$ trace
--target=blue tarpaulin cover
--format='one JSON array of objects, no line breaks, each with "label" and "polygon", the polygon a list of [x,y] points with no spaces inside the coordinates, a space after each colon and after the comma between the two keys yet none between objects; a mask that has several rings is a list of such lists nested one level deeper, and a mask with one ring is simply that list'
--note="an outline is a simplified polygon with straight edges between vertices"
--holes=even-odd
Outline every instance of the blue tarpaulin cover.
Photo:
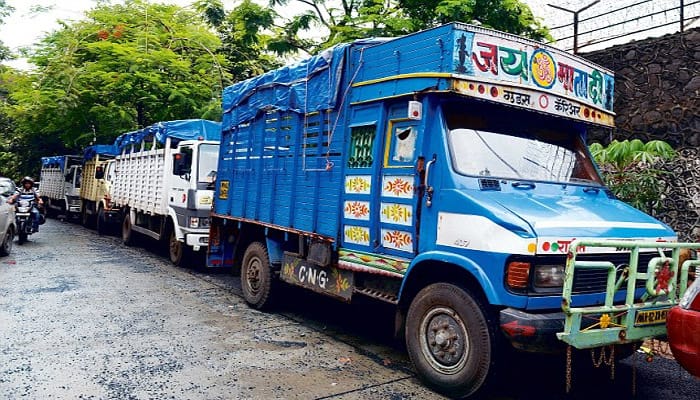
[{"label": "blue tarpaulin cover", "polygon": [[76,155],[62,155],[58,156],[41,157],[42,167],[51,167],[60,168],[61,171],[63,171],[67,165],[69,166],[82,163],[80,156]]},{"label": "blue tarpaulin cover", "polygon": [[114,145],[92,145],[87,147],[84,151],[83,159],[86,161],[92,159],[97,155],[100,155],[112,157],[118,155],[118,148]]},{"label": "blue tarpaulin cover", "polygon": [[151,139],[154,137],[161,145],[169,137],[181,140],[207,140],[220,141],[221,135],[221,124],[217,122],[200,119],[193,119],[189,120],[180,120],[159,122],[140,130],[122,134],[115,140],[114,144],[119,152],[129,145],[140,143],[145,139]]},{"label": "blue tarpaulin cover", "polygon": [[41,158],[42,162],[42,166],[46,167],[51,166],[58,167],[62,170],[64,169],[66,156],[51,156],[49,157],[43,157]]}]

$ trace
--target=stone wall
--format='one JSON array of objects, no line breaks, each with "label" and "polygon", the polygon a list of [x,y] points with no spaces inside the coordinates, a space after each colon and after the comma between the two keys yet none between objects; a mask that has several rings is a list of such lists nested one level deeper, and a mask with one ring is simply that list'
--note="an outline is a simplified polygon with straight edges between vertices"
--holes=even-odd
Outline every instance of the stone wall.
[{"label": "stone wall", "polygon": [[615,72],[615,95],[614,109],[616,113],[616,128],[612,132],[601,129],[591,133],[590,140],[608,143],[611,138],[620,140],[636,138],[646,141],[654,139],[660,139],[668,142],[675,148],[700,146],[700,120],[698,116],[700,112],[700,27],[685,32],[630,43],[582,55],[584,57]]},{"label": "stone wall", "polygon": [[587,59],[610,69],[615,73],[615,96],[616,128],[611,131],[602,129],[592,131],[588,139],[606,144],[612,139],[622,140],[636,138],[646,141],[657,139],[666,141],[678,150],[679,157],[656,167],[669,173],[664,177],[665,192],[657,217],[670,225],[679,235],[679,239],[685,241],[700,241],[700,149],[700,84],[700,29],[694,29],[687,32],[639,41],[583,55]]}]

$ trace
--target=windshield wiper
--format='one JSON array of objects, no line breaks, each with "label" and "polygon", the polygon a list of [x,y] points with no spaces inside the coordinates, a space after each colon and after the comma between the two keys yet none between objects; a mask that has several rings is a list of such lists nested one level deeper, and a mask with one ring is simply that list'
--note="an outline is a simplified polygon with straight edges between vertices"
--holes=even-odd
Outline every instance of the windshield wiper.
[{"label": "windshield wiper", "polygon": [[478,130],[474,130],[477,136],[483,143],[490,152],[494,155],[507,167],[517,175],[517,176],[521,178],[523,176],[503,158],[495,151],[481,135]]}]

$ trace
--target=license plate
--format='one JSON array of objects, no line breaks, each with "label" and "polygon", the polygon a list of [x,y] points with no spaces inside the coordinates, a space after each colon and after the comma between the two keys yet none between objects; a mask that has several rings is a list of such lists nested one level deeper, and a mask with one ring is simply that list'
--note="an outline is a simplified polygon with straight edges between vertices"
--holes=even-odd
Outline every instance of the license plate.
[{"label": "license plate", "polygon": [[666,322],[666,318],[669,310],[667,307],[662,309],[654,309],[637,311],[635,318],[635,326],[644,326],[662,324]]}]

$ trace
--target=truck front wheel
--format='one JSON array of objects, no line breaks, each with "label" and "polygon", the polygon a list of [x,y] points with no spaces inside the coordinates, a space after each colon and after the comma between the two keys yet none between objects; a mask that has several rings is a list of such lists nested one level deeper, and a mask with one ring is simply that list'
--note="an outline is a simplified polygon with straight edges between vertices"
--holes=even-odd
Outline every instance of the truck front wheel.
[{"label": "truck front wheel", "polygon": [[100,205],[98,209],[96,220],[96,229],[99,235],[103,235],[107,233],[107,223],[105,220],[105,215],[104,208]]},{"label": "truck front wheel", "polygon": [[247,248],[243,258],[241,270],[241,283],[243,295],[246,302],[252,307],[256,309],[263,309],[269,306],[271,302],[272,276],[272,272],[266,247],[261,242],[253,242]]},{"label": "truck front wheel", "polygon": [[434,283],[422,289],[413,300],[408,311],[406,325],[406,341],[408,353],[422,380],[438,391],[451,396],[460,397],[473,395],[483,388],[494,374],[492,360],[494,351],[493,346],[493,336],[484,311],[476,299],[466,289],[447,283]]},{"label": "truck front wheel", "polygon": [[168,230],[169,233],[168,238],[168,246],[169,256],[172,263],[177,266],[183,266],[184,262],[189,258],[190,252],[190,248],[184,243],[177,238],[174,227],[171,225]]}]

